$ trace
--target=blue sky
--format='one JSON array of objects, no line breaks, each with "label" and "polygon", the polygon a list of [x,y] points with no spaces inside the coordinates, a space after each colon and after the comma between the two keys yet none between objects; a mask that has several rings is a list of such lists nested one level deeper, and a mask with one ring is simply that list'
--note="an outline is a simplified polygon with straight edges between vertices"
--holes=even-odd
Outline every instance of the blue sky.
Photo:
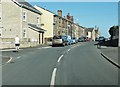
[{"label": "blue sky", "polygon": [[68,12],[69,14],[70,12],[70,15],[74,16],[75,22],[79,23],[81,26],[86,27],[94,27],[96,26],[100,28],[101,36],[109,37],[109,35],[108,31],[110,27],[114,25],[118,25],[118,3],[116,2],[30,2],[33,6],[36,5],[40,6],[49,10],[57,14],[57,10],[62,10],[63,16],[66,16]]}]

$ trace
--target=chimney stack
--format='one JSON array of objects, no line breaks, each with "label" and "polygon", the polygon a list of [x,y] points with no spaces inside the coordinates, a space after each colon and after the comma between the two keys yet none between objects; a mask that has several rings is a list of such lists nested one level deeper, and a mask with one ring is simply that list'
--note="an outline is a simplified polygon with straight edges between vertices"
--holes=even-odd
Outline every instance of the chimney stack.
[{"label": "chimney stack", "polygon": [[61,16],[62,18],[62,10],[58,10],[58,16]]}]

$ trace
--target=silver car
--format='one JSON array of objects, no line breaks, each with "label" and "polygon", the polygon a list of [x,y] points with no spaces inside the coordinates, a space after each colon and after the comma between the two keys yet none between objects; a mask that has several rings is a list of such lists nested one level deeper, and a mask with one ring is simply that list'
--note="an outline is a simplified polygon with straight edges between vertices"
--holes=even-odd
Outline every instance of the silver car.
[{"label": "silver car", "polygon": [[66,36],[54,36],[53,39],[52,44],[53,46],[60,45],[64,46],[68,44]]}]

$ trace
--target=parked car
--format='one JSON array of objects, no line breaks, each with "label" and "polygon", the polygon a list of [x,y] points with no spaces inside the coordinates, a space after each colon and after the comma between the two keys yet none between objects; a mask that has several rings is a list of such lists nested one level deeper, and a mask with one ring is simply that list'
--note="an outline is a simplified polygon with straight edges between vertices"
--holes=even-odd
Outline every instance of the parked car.
[{"label": "parked car", "polygon": [[87,37],[79,37],[78,41],[81,42],[86,42],[87,41]]},{"label": "parked car", "polygon": [[102,36],[100,36],[99,39],[99,41],[103,41],[105,38]]},{"label": "parked car", "polygon": [[77,43],[77,39],[76,38],[72,38],[72,44],[76,44]]},{"label": "parked car", "polygon": [[53,37],[52,46],[60,45],[64,46],[68,44],[68,42],[66,36],[60,36],[62,35],[58,36],[57,35]]},{"label": "parked car", "polygon": [[98,43],[100,46],[105,44],[105,39],[102,35],[101,37],[100,35]]},{"label": "parked car", "polygon": [[71,45],[72,44],[72,40],[71,36],[67,35],[66,37],[67,39],[68,45]]},{"label": "parked car", "polygon": [[99,38],[95,38],[95,41],[99,41]]},{"label": "parked car", "polygon": [[84,37],[80,37],[78,40],[78,42],[85,42],[85,38]]}]

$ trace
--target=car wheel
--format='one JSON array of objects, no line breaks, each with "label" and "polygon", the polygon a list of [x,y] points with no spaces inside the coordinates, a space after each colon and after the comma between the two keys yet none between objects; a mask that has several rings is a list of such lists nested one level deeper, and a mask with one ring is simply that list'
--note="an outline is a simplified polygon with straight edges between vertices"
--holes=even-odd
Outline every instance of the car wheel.
[{"label": "car wheel", "polygon": [[65,46],[65,43],[63,43],[63,46]]}]

